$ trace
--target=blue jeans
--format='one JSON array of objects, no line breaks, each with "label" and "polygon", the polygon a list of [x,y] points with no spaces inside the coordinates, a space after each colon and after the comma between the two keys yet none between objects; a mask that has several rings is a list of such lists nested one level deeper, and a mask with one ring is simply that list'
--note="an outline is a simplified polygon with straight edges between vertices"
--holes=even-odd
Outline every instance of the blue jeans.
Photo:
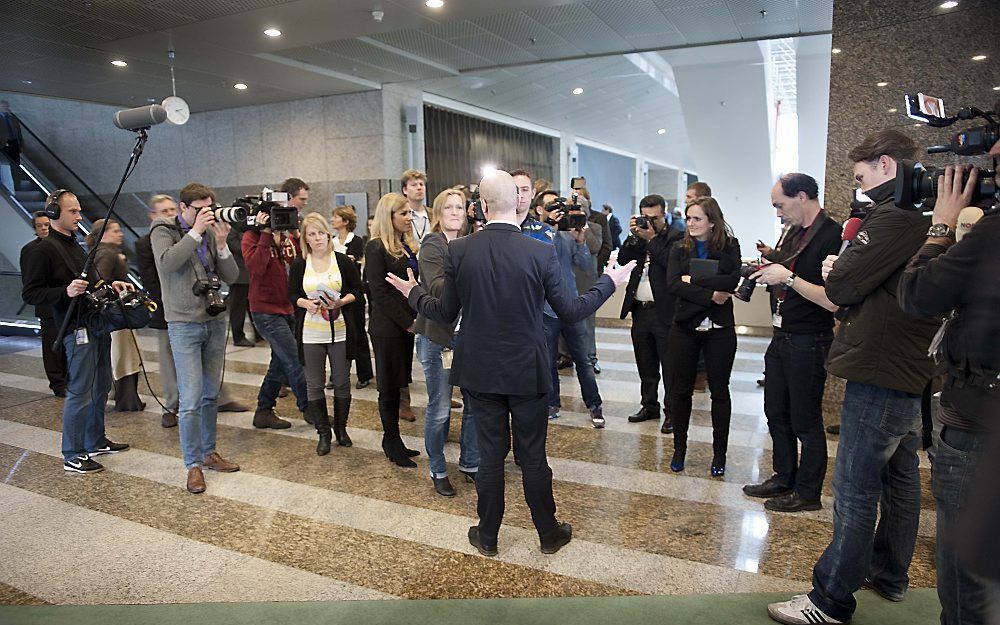
[{"label": "blue jeans", "polygon": [[587,345],[588,339],[584,321],[569,324],[547,315],[543,315],[545,333],[548,346],[552,380],[552,388],[549,394],[549,407],[560,407],[560,378],[557,367],[557,362],[559,351],[559,335],[563,336],[575,366],[584,401],[588,408],[592,409],[602,405],[602,400],[600,396],[592,363],[587,354]]},{"label": "blue jeans", "polygon": [[[428,396],[424,430],[426,451],[428,455],[431,475],[436,478],[447,477],[444,448],[448,435],[450,423],[452,387],[448,382],[448,373],[443,367],[441,354],[443,347],[419,333],[416,337],[416,354],[423,368]],[[464,403],[461,431],[459,469],[468,472],[478,472],[480,457],[476,435],[476,423],[471,411],[470,402],[463,395]]]},{"label": "blue jeans", "polygon": [[[962,515],[968,511],[968,499],[976,478],[976,468],[987,449],[988,434],[945,426],[934,435],[936,452],[932,469],[932,487],[937,506],[937,526],[936,561],[938,594],[942,609],[940,621],[942,625],[968,625],[989,623],[1000,611],[1000,585],[970,571],[961,558],[958,544]],[[942,412],[953,409],[942,404]]]},{"label": "blue jeans", "polygon": [[275,407],[282,384],[286,382],[295,396],[298,410],[305,413],[308,402],[304,370],[299,359],[298,346],[293,330],[294,319],[293,315],[282,315],[252,312],[251,316],[258,333],[267,341],[271,348],[271,359],[258,395],[257,411],[271,409]]},{"label": "blue jeans", "polygon": [[[908,570],[915,546],[920,510],[920,486],[918,450],[921,444],[921,415],[920,396],[856,382],[848,382],[841,414],[840,440],[832,483],[835,495],[832,541],[813,568],[813,589],[808,596],[823,612],[840,621],[850,620],[857,606],[853,594],[867,577],[883,594],[902,598],[908,586]],[[876,517],[880,507],[880,514],[876,528]]]},{"label": "blue jeans", "polygon": [[[110,333],[100,337],[89,336],[90,341],[82,345],[76,345],[76,331],[69,330],[63,340],[67,361],[67,385],[62,420],[62,455],[66,461],[94,451],[106,443],[105,428],[105,406],[112,383],[111,350]],[[51,345],[45,344],[42,349],[49,349]]]},{"label": "blue jeans", "polygon": [[168,322],[168,334],[175,365],[178,397],[178,424],[181,452],[186,468],[201,466],[206,456],[216,451],[217,403],[225,354],[227,324],[225,316],[220,316],[205,322]]}]

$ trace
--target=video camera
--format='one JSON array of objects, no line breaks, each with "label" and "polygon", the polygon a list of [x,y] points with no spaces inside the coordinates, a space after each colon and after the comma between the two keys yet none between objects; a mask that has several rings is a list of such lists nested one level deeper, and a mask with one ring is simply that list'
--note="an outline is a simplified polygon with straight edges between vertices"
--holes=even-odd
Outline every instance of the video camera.
[{"label": "video camera", "polygon": [[475,221],[485,223],[487,220],[483,210],[478,184],[472,183],[468,187],[470,193],[468,206],[473,209],[473,215],[472,220]]},{"label": "video camera", "polygon": [[[994,111],[983,111],[975,107],[964,107],[954,116],[947,118],[943,99],[918,93],[916,97],[905,93],[905,106],[909,117],[925,122],[929,126],[937,128],[949,127],[961,120],[985,119],[988,124],[969,128],[952,136],[948,144],[932,146],[927,149],[927,154],[950,153],[960,156],[978,156],[986,154],[1000,138],[1000,124],[997,117],[1000,106],[994,106]],[[898,207],[913,210],[925,210],[926,203],[930,209],[937,195],[940,178],[944,175],[944,169],[925,165],[919,162],[901,160],[897,168],[894,202]],[[980,169],[972,200],[975,204],[988,198],[1000,198],[995,181],[996,163],[994,158],[994,169]],[[963,182],[968,180],[969,170],[964,170]]]},{"label": "video camera", "polygon": [[[218,205],[212,206],[216,220],[234,224],[244,224],[252,230],[259,230],[265,226],[273,231],[283,231],[294,230],[299,227],[298,218],[298,212],[296,208],[287,206],[288,194],[283,192],[277,192],[265,187],[259,195],[253,195],[243,196],[235,199],[232,206],[224,207]],[[259,212],[267,212],[270,217],[266,226],[258,225],[255,218]]]},{"label": "video camera", "polygon": [[558,197],[546,204],[545,209],[548,212],[560,211],[563,216],[559,219],[547,218],[545,222],[555,227],[560,231],[566,231],[584,228],[588,223],[587,215],[581,212],[569,212],[572,211],[582,211],[582,206],[576,201],[576,194],[574,194],[571,200],[564,197]]},{"label": "video camera", "polygon": [[123,307],[130,308],[145,307],[151,313],[156,311],[158,307],[146,292],[138,291],[129,291],[119,294],[110,283],[100,281],[94,290],[84,294],[83,302],[89,311],[96,313],[102,312],[111,304],[120,302]]}]

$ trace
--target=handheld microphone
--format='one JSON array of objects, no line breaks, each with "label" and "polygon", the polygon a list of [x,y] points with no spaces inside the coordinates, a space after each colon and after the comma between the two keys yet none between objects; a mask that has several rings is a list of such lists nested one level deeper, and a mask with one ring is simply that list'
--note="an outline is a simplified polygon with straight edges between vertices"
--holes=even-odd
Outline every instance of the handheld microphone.
[{"label": "handheld microphone", "polygon": [[839,254],[843,254],[843,253],[857,235],[861,228],[863,222],[860,218],[852,217],[844,223],[842,234],[842,243]]},{"label": "handheld microphone", "polygon": [[962,239],[984,215],[984,211],[977,207],[966,207],[959,214],[956,232],[956,241],[961,241]]},{"label": "handheld microphone", "polygon": [[152,104],[146,106],[119,111],[115,113],[113,118],[114,124],[118,128],[131,131],[135,131],[146,128],[161,123],[166,120],[167,116],[166,108],[158,104]]}]

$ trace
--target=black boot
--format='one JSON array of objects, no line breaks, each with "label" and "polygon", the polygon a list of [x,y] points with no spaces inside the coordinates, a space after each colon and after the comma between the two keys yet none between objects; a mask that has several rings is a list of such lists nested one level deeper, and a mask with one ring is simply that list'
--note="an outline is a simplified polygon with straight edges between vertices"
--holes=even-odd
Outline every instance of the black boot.
[{"label": "black boot", "polygon": [[347,447],[351,447],[353,443],[347,432],[346,427],[351,404],[351,397],[334,397],[334,408],[333,431],[338,445]]},{"label": "black boot", "polygon": [[316,449],[317,455],[322,456],[326,455],[330,452],[332,435],[330,420],[325,397],[321,399],[309,401],[307,407],[307,414],[311,414],[315,426],[319,437]]},{"label": "black boot", "polygon": [[382,448],[386,457],[398,466],[411,468],[416,466],[407,454],[401,438],[399,427],[399,418],[400,396],[398,391],[394,392],[380,393],[378,404],[379,408],[379,415],[383,430]]}]

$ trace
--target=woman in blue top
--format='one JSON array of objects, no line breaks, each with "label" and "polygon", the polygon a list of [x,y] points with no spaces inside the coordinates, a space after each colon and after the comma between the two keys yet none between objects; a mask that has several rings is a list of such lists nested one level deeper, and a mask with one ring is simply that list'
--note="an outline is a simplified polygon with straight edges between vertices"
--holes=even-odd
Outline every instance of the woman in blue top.
[{"label": "woman in blue top", "polygon": [[[717,477],[724,476],[731,412],[729,382],[737,347],[733,306],[731,295],[740,280],[741,254],[738,240],[732,234],[715,199],[701,196],[687,207],[687,235],[671,249],[667,275],[668,290],[677,297],[677,307],[670,336],[671,360],[670,411],[674,426],[674,452],[670,467],[675,472],[683,471],[697,365],[700,353],[704,354],[711,397],[711,414],[713,430],[713,456],[710,475]],[[717,268],[713,275],[692,276],[692,259],[717,260]]]}]

